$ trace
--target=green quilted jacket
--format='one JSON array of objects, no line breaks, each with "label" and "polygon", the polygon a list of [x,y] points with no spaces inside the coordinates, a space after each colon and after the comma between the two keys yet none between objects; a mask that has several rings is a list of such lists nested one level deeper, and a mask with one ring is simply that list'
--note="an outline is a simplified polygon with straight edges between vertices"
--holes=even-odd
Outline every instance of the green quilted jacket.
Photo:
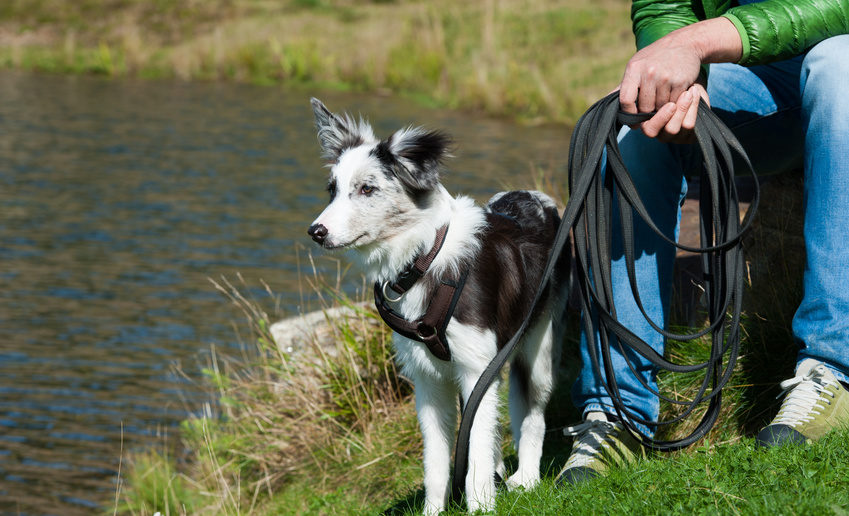
[{"label": "green quilted jacket", "polygon": [[741,36],[743,48],[740,64],[752,65],[778,61],[800,54],[822,40],[836,35],[849,33],[849,0],[770,0],[739,6],[732,0],[633,0],[631,13],[638,48],[642,48],[674,30],[701,20],[722,16],[734,23]]}]

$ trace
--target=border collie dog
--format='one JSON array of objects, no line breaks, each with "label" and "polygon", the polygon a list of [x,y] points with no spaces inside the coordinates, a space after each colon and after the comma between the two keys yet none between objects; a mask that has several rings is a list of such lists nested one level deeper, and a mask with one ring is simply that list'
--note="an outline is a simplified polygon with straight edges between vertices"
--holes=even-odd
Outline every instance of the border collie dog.
[{"label": "border collie dog", "polygon": [[[330,112],[320,100],[311,99],[321,150],[329,165],[329,204],[311,225],[307,233],[325,249],[349,249],[369,280],[375,282],[376,295],[396,316],[408,321],[420,320],[435,303],[445,308],[440,336],[448,350],[444,356],[418,339],[394,333],[394,343],[403,374],[414,383],[417,415],[423,437],[425,513],[434,515],[444,509],[448,497],[451,454],[458,415],[458,393],[464,405],[481,373],[500,348],[512,337],[530,308],[559,223],[557,208],[550,198],[534,190],[497,193],[484,208],[476,206],[469,197],[452,197],[439,182],[439,174],[451,142],[445,133],[413,127],[402,128],[381,141],[366,121]],[[537,484],[545,429],[544,410],[552,391],[559,348],[554,336],[566,302],[564,282],[555,278],[534,314],[534,318],[511,364],[509,400],[512,431],[519,457],[518,469],[506,481],[508,488],[531,487]],[[504,477],[498,428],[498,379],[484,396],[472,427],[465,492],[469,511],[494,509],[496,474]],[[399,292],[388,289],[426,255],[426,270]],[[447,297],[450,303],[436,303],[441,283],[455,285]]]}]

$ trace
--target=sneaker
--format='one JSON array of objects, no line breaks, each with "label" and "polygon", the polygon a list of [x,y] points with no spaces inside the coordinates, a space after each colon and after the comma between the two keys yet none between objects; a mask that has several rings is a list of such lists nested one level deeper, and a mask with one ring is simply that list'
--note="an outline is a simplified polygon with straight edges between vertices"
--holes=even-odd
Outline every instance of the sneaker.
[{"label": "sneaker", "polygon": [[564,429],[564,436],[574,436],[571,454],[556,480],[558,485],[578,483],[605,474],[609,468],[621,466],[634,461],[639,457],[645,457],[645,449],[623,426],[620,422],[610,422],[604,412],[588,412],[584,423]]},{"label": "sneaker", "polygon": [[756,445],[768,447],[791,443],[804,444],[818,439],[833,428],[849,424],[849,393],[824,364],[813,359],[806,359],[799,365],[795,377],[784,381],[780,385],[783,391],[787,393],[778,413],[772,422],[757,434]]}]

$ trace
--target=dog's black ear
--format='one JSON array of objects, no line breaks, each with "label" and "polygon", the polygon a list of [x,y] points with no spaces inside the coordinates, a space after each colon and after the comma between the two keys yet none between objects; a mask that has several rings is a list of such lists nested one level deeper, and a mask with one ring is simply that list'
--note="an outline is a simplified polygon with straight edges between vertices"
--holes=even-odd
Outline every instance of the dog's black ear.
[{"label": "dog's black ear", "polygon": [[322,150],[322,157],[335,162],[345,150],[376,139],[370,125],[361,119],[357,123],[348,115],[340,116],[333,113],[319,100],[311,97],[311,103],[314,113],[319,142]]},{"label": "dog's black ear", "polygon": [[440,131],[434,131],[421,128],[408,128],[392,134],[387,140],[380,143],[377,148],[378,156],[382,161],[395,161],[394,166],[389,167],[407,189],[413,192],[425,191],[435,188],[439,180],[439,174],[442,164],[446,158],[450,156],[449,151],[452,141],[448,135]]}]

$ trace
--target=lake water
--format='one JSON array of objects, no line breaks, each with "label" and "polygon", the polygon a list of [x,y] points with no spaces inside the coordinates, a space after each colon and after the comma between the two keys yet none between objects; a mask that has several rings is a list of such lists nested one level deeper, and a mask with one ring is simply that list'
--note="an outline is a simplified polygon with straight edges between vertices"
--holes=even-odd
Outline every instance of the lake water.
[{"label": "lake water", "polygon": [[[311,296],[298,279],[312,245],[305,230],[326,202],[326,172],[320,160],[307,93],[247,85],[112,80],[84,77],[60,77],[0,71],[0,514],[90,514],[112,506],[121,451],[161,445],[164,434],[175,436],[177,424],[212,399],[198,379],[211,345],[221,348],[240,346],[232,323],[240,323],[240,313],[215,290],[207,278],[243,276],[249,293],[270,310],[279,305],[279,316],[310,308]],[[380,137],[411,122],[445,130],[454,135],[458,147],[443,180],[449,190],[483,200],[504,187],[530,187],[537,169],[565,170],[569,132],[563,128],[530,128],[450,111],[432,110],[396,98],[330,93],[320,96],[331,109],[361,113],[371,119]],[[349,272],[345,283],[354,289],[363,282]],[[335,269],[335,262],[318,257],[319,268]],[[265,292],[262,280],[272,288],[274,299]]]}]

